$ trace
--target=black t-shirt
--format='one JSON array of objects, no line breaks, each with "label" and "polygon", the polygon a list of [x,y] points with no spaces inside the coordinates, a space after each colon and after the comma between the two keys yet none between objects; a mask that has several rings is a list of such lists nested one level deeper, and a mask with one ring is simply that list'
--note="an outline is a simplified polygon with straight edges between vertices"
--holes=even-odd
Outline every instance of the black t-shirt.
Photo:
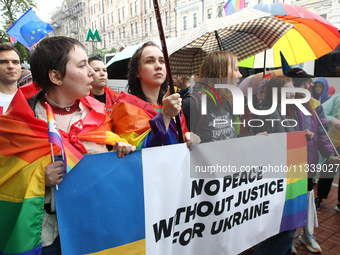
[{"label": "black t-shirt", "polygon": [[221,105],[218,100],[216,101],[217,105],[215,103],[207,94],[207,114],[202,116],[201,111],[201,95],[198,93],[193,93],[184,100],[183,101],[182,109],[185,116],[188,129],[196,134],[201,137],[201,142],[208,142],[224,140],[235,138],[238,136],[232,124],[233,117],[232,112],[230,105],[228,101],[224,100]]},{"label": "black t-shirt", "polygon": [[104,94],[100,95],[97,95],[93,94],[94,98],[101,102],[105,105],[106,103],[106,95],[104,91]]}]

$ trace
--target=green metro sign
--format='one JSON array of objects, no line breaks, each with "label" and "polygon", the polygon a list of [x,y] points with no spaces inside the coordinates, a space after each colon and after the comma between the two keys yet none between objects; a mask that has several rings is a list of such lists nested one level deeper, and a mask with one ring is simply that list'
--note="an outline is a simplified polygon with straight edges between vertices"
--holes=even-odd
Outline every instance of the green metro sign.
[{"label": "green metro sign", "polygon": [[96,38],[98,42],[101,42],[101,39],[97,30],[96,28],[94,34],[91,29],[89,29],[87,35],[85,42],[86,41],[90,41],[90,37],[92,40],[93,41],[95,41]]}]

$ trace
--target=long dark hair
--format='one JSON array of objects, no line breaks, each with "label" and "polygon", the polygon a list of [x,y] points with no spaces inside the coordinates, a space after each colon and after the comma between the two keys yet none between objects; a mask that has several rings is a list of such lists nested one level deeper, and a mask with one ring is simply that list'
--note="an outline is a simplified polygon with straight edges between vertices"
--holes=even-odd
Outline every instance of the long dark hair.
[{"label": "long dark hair", "polygon": [[[147,102],[149,102],[148,98],[147,98],[142,90],[140,80],[137,76],[138,73],[140,68],[140,64],[141,56],[143,52],[144,49],[149,46],[155,46],[159,48],[154,42],[150,41],[149,41],[145,43],[138,49],[136,51],[131,58],[128,68],[128,82],[127,89],[128,93],[129,93],[138,97]],[[167,88],[167,78],[162,85],[159,92],[158,103],[160,105],[162,101],[162,97]]]}]

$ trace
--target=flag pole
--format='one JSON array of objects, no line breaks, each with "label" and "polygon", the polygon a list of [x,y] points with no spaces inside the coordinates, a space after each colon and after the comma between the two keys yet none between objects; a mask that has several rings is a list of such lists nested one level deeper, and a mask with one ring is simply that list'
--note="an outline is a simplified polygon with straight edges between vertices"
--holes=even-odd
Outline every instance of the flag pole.
[{"label": "flag pole", "polygon": [[[54,144],[50,143],[51,148],[51,152],[52,162],[55,162],[54,156],[53,145]],[[58,184],[56,184],[56,190],[58,190]]]},{"label": "flag pole", "polygon": [[[153,0],[155,15],[157,22],[158,29],[163,52],[166,69],[169,82],[170,92],[171,94],[175,93],[172,75],[171,72],[169,59],[168,54],[165,37],[160,14],[158,2],[157,0]],[[179,137],[179,142],[182,143],[184,142],[183,137],[183,135],[179,116],[178,114],[175,118]]]},{"label": "flag pole", "polygon": [[313,109],[313,111],[316,116],[318,120],[318,121],[323,129],[323,130],[325,133],[333,148],[334,149],[337,156],[340,157],[340,156],[334,145],[329,136],[327,131],[326,130],[319,117],[315,111],[315,109]]}]

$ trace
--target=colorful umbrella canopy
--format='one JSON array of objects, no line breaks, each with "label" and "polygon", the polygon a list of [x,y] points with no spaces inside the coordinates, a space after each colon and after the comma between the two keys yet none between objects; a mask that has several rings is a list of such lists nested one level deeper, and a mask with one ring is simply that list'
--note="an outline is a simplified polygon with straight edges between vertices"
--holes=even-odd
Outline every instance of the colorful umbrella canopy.
[{"label": "colorful umbrella canopy", "polygon": [[200,65],[208,53],[212,51],[225,50],[233,53],[237,55],[239,60],[241,60],[272,47],[279,38],[292,28],[292,25],[277,18],[267,13],[253,9],[245,8],[231,15],[224,17],[214,19],[210,19],[203,22],[196,28],[189,33],[179,38],[175,42],[170,45],[168,50],[170,58],[171,71],[175,74],[190,75],[198,73]]},{"label": "colorful umbrella canopy", "polygon": [[316,59],[334,50],[340,42],[340,35],[336,27],[324,18],[323,17],[300,6],[280,3],[273,3],[271,4],[259,4],[252,7],[252,8],[269,13],[282,20],[294,25],[294,28],[290,30],[276,42],[272,48],[266,51],[266,61],[264,64],[264,52],[251,57],[240,62],[240,66],[251,68],[263,68],[265,63],[266,67],[281,67],[280,50],[282,52],[289,65],[294,65]]}]

